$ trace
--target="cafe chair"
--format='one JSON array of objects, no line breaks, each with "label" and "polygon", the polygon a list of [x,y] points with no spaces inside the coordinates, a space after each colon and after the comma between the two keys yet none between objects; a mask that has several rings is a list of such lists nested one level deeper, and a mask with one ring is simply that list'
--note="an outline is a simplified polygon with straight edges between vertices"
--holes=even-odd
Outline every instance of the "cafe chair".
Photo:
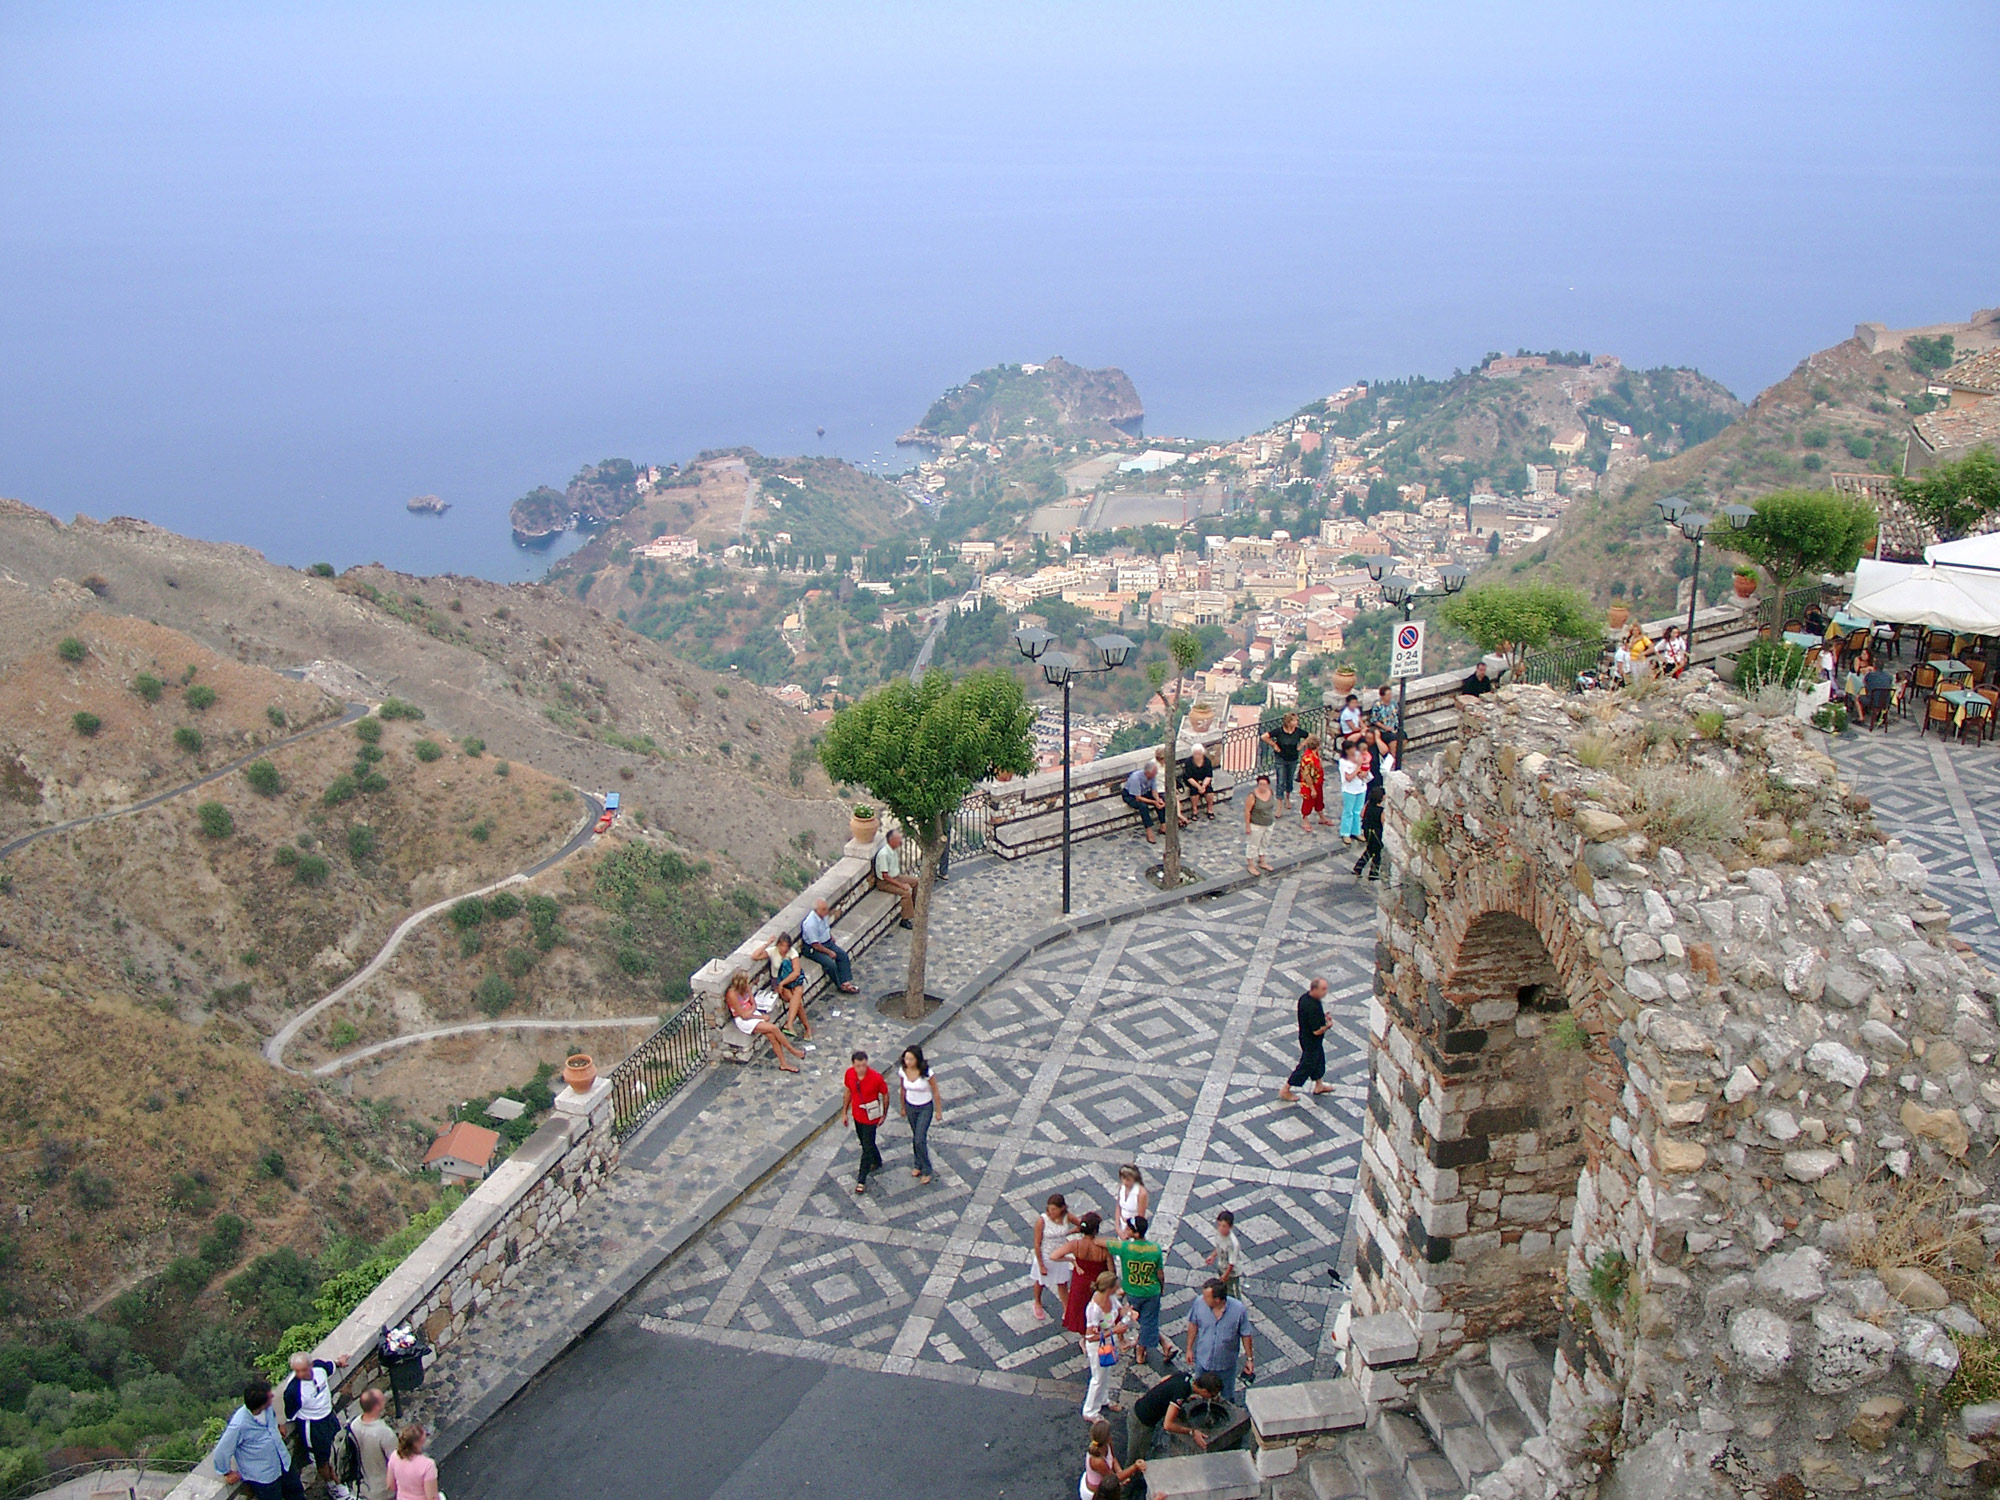
[{"label": "cafe chair", "polygon": [[1906,717],[1911,706],[1916,706],[1920,713],[1932,699],[1938,684],[1939,674],[1936,668],[1928,663],[1921,663],[1914,668],[1910,676],[1908,690],[1901,705]]},{"label": "cafe chair", "polygon": [[1925,733],[1934,725],[1938,726],[1941,736],[1951,733],[1953,714],[1952,706],[1941,697],[1932,696],[1926,703],[1920,728],[1920,734]]}]

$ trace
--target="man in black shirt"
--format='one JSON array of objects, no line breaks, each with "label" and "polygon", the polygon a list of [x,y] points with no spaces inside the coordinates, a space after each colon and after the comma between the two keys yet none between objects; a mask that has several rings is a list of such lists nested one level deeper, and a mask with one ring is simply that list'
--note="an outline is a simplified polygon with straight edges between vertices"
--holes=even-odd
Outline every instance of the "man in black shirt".
[{"label": "man in black shirt", "polygon": [[1328,988],[1325,978],[1315,976],[1297,1001],[1297,1020],[1301,1059],[1279,1091],[1282,1102],[1297,1102],[1292,1089],[1310,1079],[1314,1082],[1313,1094],[1325,1094],[1333,1090],[1323,1082],[1326,1066],[1323,1038],[1330,1025],[1322,1004]]},{"label": "man in black shirt", "polygon": [[1222,1383],[1220,1376],[1212,1372],[1192,1374],[1178,1369],[1147,1391],[1128,1410],[1125,1462],[1129,1464],[1148,1458],[1160,1428],[1190,1437],[1198,1448],[1206,1449],[1207,1433],[1188,1427],[1183,1417],[1183,1407],[1197,1395],[1212,1400],[1220,1398]]},{"label": "man in black shirt", "polygon": [[1497,685],[1490,678],[1486,664],[1483,660],[1476,665],[1472,674],[1462,680],[1459,692],[1466,695],[1479,696],[1492,692]]}]

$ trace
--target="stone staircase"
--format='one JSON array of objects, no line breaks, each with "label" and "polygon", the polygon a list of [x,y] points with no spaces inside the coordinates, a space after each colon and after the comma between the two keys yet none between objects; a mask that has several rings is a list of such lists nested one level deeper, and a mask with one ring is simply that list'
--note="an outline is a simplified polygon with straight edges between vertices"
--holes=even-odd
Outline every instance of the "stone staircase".
[{"label": "stone staircase", "polygon": [[1154,1460],[1148,1470],[1150,1492],[1168,1500],[1461,1500],[1546,1428],[1555,1346],[1518,1335],[1493,1339],[1484,1360],[1470,1360],[1426,1382],[1411,1384],[1402,1402],[1370,1406],[1362,1394],[1369,1367],[1357,1369],[1359,1376],[1255,1389],[1248,1397],[1257,1450]]},{"label": "stone staircase", "polygon": [[1546,1427],[1554,1347],[1539,1347],[1528,1338],[1506,1337],[1489,1344],[1487,1363],[1468,1362],[1444,1378],[1416,1388],[1414,1410],[1381,1409],[1360,1429],[1346,1434],[1305,1463],[1306,1489],[1314,1500],[1460,1500]]}]

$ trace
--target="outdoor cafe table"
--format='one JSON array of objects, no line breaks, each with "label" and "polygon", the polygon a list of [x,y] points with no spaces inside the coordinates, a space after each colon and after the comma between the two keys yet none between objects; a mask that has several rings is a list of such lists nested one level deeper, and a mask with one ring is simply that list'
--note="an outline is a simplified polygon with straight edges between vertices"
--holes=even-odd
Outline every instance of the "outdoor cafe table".
[{"label": "outdoor cafe table", "polygon": [[1964,663],[1954,660],[1940,660],[1930,663],[1937,670],[1941,678],[1952,679],[1962,676],[1969,676],[1972,669]]},{"label": "outdoor cafe table", "polygon": [[1786,632],[1783,639],[1785,643],[1806,650],[1810,650],[1823,645],[1821,638],[1807,633],[1799,632]]},{"label": "outdoor cafe table", "polygon": [[1833,622],[1841,631],[1863,630],[1872,629],[1876,622],[1869,616],[1852,614],[1843,611],[1834,613]]},{"label": "outdoor cafe table", "polygon": [[1981,712],[1984,712],[1984,700],[1979,693],[1968,690],[1945,690],[1936,695],[1953,707],[1953,727],[1959,727],[1964,724],[1969,705],[1976,703],[1982,704]]}]

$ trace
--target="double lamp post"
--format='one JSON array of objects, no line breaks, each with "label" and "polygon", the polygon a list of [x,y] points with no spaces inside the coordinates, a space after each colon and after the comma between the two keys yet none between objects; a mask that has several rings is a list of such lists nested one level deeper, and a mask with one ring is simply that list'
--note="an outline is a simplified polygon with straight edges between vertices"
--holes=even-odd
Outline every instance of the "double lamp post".
[{"label": "double lamp post", "polygon": [[1086,659],[1051,649],[1058,638],[1044,628],[1030,626],[1016,631],[1013,638],[1023,658],[1040,665],[1045,682],[1062,689],[1062,912],[1066,917],[1071,912],[1071,785],[1070,692],[1073,682],[1084,676],[1107,673],[1125,664],[1135,649],[1134,643],[1122,635],[1112,634],[1095,637],[1089,643],[1089,655]]},{"label": "double lamp post", "polygon": [[[1463,590],[1469,577],[1469,570],[1457,564],[1448,564],[1439,569],[1440,588],[1428,591],[1421,589],[1416,581],[1404,575],[1388,571],[1395,565],[1392,557],[1378,554],[1365,558],[1364,563],[1371,581],[1378,583],[1385,604],[1402,609],[1403,621],[1408,622],[1417,604],[1450,596]],[[1399,677],[1397,704],[1397,752],[1400,765],[1405,735],[1404,712],[1407,677]]]},{"label": "double lamp post", "polygon": [[1741,530],[1757,518],[1753,508],[1739,504],[1723,505],[1713,516],[1690,508],[1687,500],[1674,496],[1664,496],[1655,501],[1655,507],[1664,521],[1676,529],[1694,545],[1694,553],[1684,646],[1691,664],[1699,589],[1699,569],[1703,542],[1718,523],[1730,530]]}]

